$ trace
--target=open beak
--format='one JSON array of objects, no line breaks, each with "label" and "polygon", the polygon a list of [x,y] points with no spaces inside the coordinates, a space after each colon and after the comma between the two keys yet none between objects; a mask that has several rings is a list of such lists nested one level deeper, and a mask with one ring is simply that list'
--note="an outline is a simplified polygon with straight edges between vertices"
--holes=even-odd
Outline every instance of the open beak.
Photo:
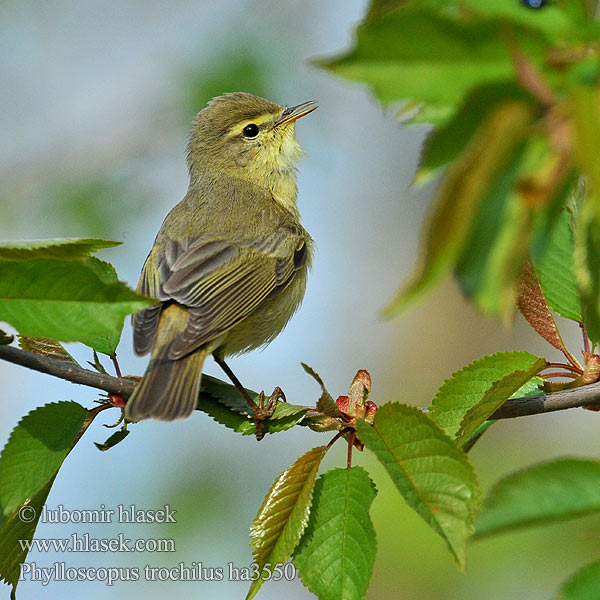
[{"label": "open beak", "polygon": [[298,119],[312,112],[318,108],[318,106],[315,101],[310,101],[291,107],[285,108],[279,120],[275,124],[275,126],[288,125],[294,122]]}]

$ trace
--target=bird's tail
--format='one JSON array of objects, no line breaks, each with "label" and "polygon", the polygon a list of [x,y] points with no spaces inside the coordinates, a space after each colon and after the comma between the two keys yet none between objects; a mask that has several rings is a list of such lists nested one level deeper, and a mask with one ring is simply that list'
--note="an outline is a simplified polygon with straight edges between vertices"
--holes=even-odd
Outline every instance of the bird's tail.
[{"label": "bird's tail", "polygon": [[125,409],[125,415],[128,420],[135,421],[150,418],[167,421],[188,417],[196,407],[198,398],[203,363],[208,351],[200,349],[177,360],[169,359],[168,354],[171,343],[184,329],[188,318],[187,310],[174,304],[165,308],[162,312],[151,358],[144,377],[127,402]]}]

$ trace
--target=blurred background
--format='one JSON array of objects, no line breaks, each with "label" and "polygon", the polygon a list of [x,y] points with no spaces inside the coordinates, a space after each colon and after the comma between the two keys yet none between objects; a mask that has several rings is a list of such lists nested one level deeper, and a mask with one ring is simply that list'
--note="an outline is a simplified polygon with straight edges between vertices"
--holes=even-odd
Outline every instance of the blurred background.
[{"label": "blurred background", "polygon": [[[9,0],[0,4],[0,181],[0,240],[94,236],[123,241],[123,246],[99,254],[114,264],[121,279],[135,287],[140,269],[165,214],[186,192],[185,150],[191,118],[213,96],[230,91],[246,90],[285,105],[316,99],[320,109],[297,125],[297,135],[307,154],[301,165],[299,201],[304,223],[316,241],[317,252],[304,304],[287,328],[266,350],[232,360],[232,367],[248,388],[270,390],[279,384],[294,404],[314,403],[320,390],[299,366],[303,360],[320,373],[333,396],[344,394],[358,368],[368,368],[373,378],[372,400],[427,406],[446,377],[478,357],[501,350],[522,349],[552,358],[555,352],[532,333],[518,315],[510,329],[478,315],[462,298],[453,282],[447,282],[415,310],[391,322],[382,321],[377,313],[416,265],[419,232],[433,188],[414,189],[410,185],[426,128],[400,126],[393,111],[382,110],[367,90],[312,67],[311,59],[341,52],[352,44],[352,31],[367,9],[367,0],[142,1]],[[47,504],[76,510],[134,505],[155,510],[166,504],[177,510],[175,525],[39,524],[37,538],[68,537],[74,533],[99,538],[173,538],[177,549],[175,554],[72,554],[31,553],[27,560],[45,568],[62,561],[68,566],[168,567],[200,561],[204,567],[242,567],[252,563],[247,530],[274,478],[306,450],[330,438],[301,428],[257,442],[226,430],[201,413],[176,424],[141,422],[124,442],[103,455],[92,445],[110,435],[103,426],[117,420],[116,411],[103,412],[64,464]],[[548,599],[565,577],[600,551],[600,520],[589,518],[471,544],[466,575],[458,572],[442,541],[405,505],[386,474],[367,453],[355,453],[355,463],[367,467],[380,490],[371,510],[378,537],[377,561],[368,599]],[[574,409],[560,414],[497,423],[470,453],[485,491],[501,476],[538,461],[562,455],[593,455],[600,451],[597,414]],[[154,583],[143,579],[135,583],[20,583],[19,599],[86,597],[90,599],[137,598],[244,598],[248,585],[242,581]],[[90,408],[96,396],[94,391],[1,362],[0,444],[5,442],[17,421],[37,405],[72,399]],[[299,581],[265,584],[258,597],[301,599],[314,597]],[[127,322],[118,354],[123,372],[141,375],[146,361],[132,356],[130,326]],[[345,465],[345,449],[340,444],[328,455],[322,470]],[[564,337],[574,353],[581,347],[578,329],[565,325]],[[92,358],[87,348],[68,345],[81,362]],[[222,377],[213,363],[205,371]],[[0,587],[0,596],[8,598],[10,589]]]}]

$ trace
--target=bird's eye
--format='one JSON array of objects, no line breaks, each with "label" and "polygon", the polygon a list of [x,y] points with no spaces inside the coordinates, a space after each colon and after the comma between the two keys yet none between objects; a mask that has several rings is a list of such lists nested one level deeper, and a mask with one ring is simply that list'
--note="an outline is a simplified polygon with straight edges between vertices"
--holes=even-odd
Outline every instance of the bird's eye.
[{"label": "bird's eye", "polygon": [[243,130],[243,135],[247,138],[253,138],[257,136],[259,132],[259,128],[256,124],[252,123],[247,125],[246,125]]}]

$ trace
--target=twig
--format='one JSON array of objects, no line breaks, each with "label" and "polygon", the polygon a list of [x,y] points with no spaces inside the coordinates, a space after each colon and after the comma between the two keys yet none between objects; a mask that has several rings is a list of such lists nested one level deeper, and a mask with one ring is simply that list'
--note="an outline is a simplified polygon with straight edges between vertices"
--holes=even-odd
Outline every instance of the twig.
[{"label": "twig", "polygon": [[116,376],[121,379],[122,375],[118,361],[117,357],[116,352],[111,355],[110,354],[110,358],[113,363],[115,370]]},{"label": "twig", "polygon": [[600,401],[600,383],[596,383],[585,386],[527,397],[508,400],[505,404],[492,415],[489,419],[501,419],[540,414],[573,408],[598,405]]},{"label": "twig", "polygon": [[[44,373],[58,377],[71,382],[88,386],[127,398],[131,395],[137,383],[128,379],[121,379],[79,367],[69,362],[57,360],[30,353],[9,345],[0,345],[0,359]],[[580,387],[527,397],[509,400],[489,418],[495,419],[505,419],[540,414],[573,408],[600,405],[600,382]]]},{"label": "twig", "polygon": [[109,393],[116,394],[124,398],[128,398],[134,390],[136,383],[127,379],[121,379],[108,375],[82,368],[70,362],[53,359],[27,352],[12,346],[0,345],[0,359],[16,364],[72,382],[103,390]]}]

